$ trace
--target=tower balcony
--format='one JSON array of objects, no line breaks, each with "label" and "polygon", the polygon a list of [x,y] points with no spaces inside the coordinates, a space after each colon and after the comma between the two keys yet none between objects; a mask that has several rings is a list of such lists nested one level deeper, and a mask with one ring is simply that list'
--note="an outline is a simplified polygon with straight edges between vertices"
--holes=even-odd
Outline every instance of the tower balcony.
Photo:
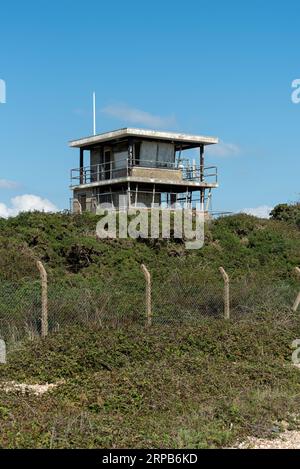
[{"label": "tower balcony", "polygon": [[218,187],[218,174],[216,166],[201,167],[194,164],[182,164],[166,162],[145,161],[141,161],[137,164],[130,164],[128,159],[115,161],[111,161],[106,163],[76,168],[71,170],[71,187],[92,187],[120,182],[121,181],[136,181],[154,183],[158,182],[162,183],[185,184],[194,184],[200,187]]}]

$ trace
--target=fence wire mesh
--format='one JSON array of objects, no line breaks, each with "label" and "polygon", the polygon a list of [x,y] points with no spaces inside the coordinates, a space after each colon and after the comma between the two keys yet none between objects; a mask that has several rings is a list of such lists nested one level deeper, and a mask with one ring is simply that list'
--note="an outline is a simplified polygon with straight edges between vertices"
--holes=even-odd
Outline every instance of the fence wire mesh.
[{"label": "fence wire mesh", "polygon": [[183,323],[196,323],[202,316],[221,317],[223,310],[223,287],[221,282],[215,283],[214,284],[196,277],[192,280],[186,276],[183,276],[179,271],[175,271],[163,282],[153,280],[152,298],[153,300],[153,322],[159,324],[174,323],[178,324]]},{"label": "fence wire mesh", "polygon": [[[52,280],[48,280],[48,316],[49,332],[54,333],[68,326],[78,325],[83,327],[94,325],[102,327],[124,327],[134,324],[143,326],[147,323],[146,310],[145,280],[142,273],[140,278],[115,277],[99,280],[96,285],[85,286]],[[207,275],[203,272],[191,272],[190,276],[184,275],[179,271],[175,271],[163,280],[159,275],[151,280],[151,313],[152,325],[174,325],[197,324],[205,317],[224,318],[224,284],[219,274]],[[4,339],[9,347],[25,339],[33,339],[41,334],[41,287],[40,280],[18,283],[8,281],[0,283],[0,338]],[[281,314],[290,311],[299,289],[297,284],[289,281],[253,278],[249,277],[230,280],[230,317],[235,320],[244,319],[254,314],[277,311]]]},{"label": "fence wire mesh", "polygon": [[139,288],[133,281],[122,282],[110,279],[96,286],[79,288],[78,286],[63,285],[59,283],[49,286],[48,292],[49,322],[49,330],[56,330],[66,325],[74,324],[81,325],[91,324],[103,326],[111,326],[115,327],[135,322],[141,322],[143,319],[144,288]]},{"label": "fence wire mesh", "polygon": [[16,343],[25,338],[32,339],[40,334],[41,324],[41,298],[39,282],[35,282],[23,284],[19,284],[11,282],[0,283],[0,337],[11,343]]}]

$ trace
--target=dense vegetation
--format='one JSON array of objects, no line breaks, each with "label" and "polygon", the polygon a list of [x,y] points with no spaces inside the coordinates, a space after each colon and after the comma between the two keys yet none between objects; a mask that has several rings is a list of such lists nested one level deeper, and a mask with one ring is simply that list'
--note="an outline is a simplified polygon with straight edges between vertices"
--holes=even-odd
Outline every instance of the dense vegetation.
[{"label": "dense vegetation", "polygon": [[35,213],[21,213],[18,217],[7,219],[0,219],[0,277],[4,280],[20,281],[37,278],[37,273],[32,258],[40,259],[44,262],[51,277],[76,282],[85,285],[118,274],[137,279],[141,277],[140,265],[143,261],[154,274],[163,280],[169,272],[177,269],[188,274],[194,269],[201,270],[205,269],[208,275],[215,271],[222,264],[232,276],[238,277],[250,272],[275,277],[285,278],[291,275],[292,268],[300,263],[300,233],[296,226],[275,220],[264,220],[243,214],[221,218],[206,226],[205,244],[203,248],[198,250],[186,250],[184,242],[178,239],[164,240],[141,239],[135,240],[98,240],[94,232],[98,220],[97,216],[87,213],[81,216],[60,213],[54,214]]},{"label": "dense vegetation", "polygon": [[288,222],[289,224],[296,225],[299,229],[300,227],[300,202],[296,202],[298,203],[290,204],[280,204],[275,207],[274,208],[270,214],[272,219],[277,220]]},{"label": "dense vegetation", "polygon": [[[115,310],[124,307],[127,315],[133,307],[133,292],[144,294],[144,281],[139,266],[143,261],[154,275],[154,291],[159,291],[167,306],[177,312],[181,291],[193,282],[199,299],[199,288],[204,283],[206,292],[213,284],[213,297],[221,283],[218,267],[223,264],[232,279],[232,288],[239,284],[239,296],[251,291],[256,303],[250,315],[233,318],[227,322],[220,318],[199,316],[196,324],[166,324],[145,328],[143,324],[132,322],[121,328],[111,328],[106,324],[92,324],[81,327],[67,325],[44,340],[37,339],[20,343],[16,350],[9,352],[9,364],[0,367],[0,384],[12,380],[29,383],[62,382],[56,389],[42,396],[38,396],[0,391],[0,447],[213,447],[226,446],[249,435],[262,435],[297,425],[300,395],[299,372],[291,363],[292,341],[299,336],[300,316],[290,311],[290,293],[297,290],[299,283],[293,273],[294,266],[300,265],[300,230],[296,221],[282,217],[282,209],[274,209],[271,221],[243,215],[221,218],[206,226],[204,248],[194,251],[186,250],[183,242],[177,239],[165,240],[98,240],[95,235],[96,216],[89,214],[80,216],[65,214],[24,213],[14,218],[0,220],[0,273],[1,285],[13,283],[25,289],[39,282],[34,260],[41,259],[47,268],[50,285],[59,284],[64,292],[71,287],[82,293],[87,288],[98,292],[104,284],[124,294],[119,285],[131,286],[130,295],[118,303],[113,303]],[[175,271],[180,272],[180,282],[168,293]],[[76,301],[71,297],[66,315],[73,315]],[[0,292],[0,311],[7,313],[7,306]],[[15,301],[10,304],[10,315],[14,314]]]},{"label": "dense vegetation", "polygon": [[[83,215],[30,213],[22,213],[18,217],[0,221],[0,316],[2,325],[6,324],[5,339],[8,334],[20,337],[28,330],[33,335],[38,327],[40,310],[38,302],[39,282],[35,259],[41,259],[47,268],[49,279],[49,315],[51,329],[71,321],[78,323],[84,319],[105,324],[113,318],[126,318],[127,323],[142,320],[144,313],[144,278],[140,268],[141,263],[145,263],[152,274],[153,280],[153,310],[155,317],[162,322],[203,314],[218,316],[222,313],[222,280],[218,269],[221,264],[230,275],[232,312],[242,314],[260,309],[280,308],[292,303],[297,281],[292,269],[300,263],[300,242],[299,229],[292,224],[274,220],[262,220],[246,215],[239,215],[222,218],[206,225],[205,242],[203,249],[187,250],[182,239],[128,239],[100,240],[96,238],[95,229],[98,217],[88,213]],[[19,322],[12,325],[5,322],[8,313]]]},{"label": "dense vegetation", "polygon": [[233,323],[222,320],[203,319],[197,327],[168,328],[86,329],[71,328],[51,336],[47,340],[30,343],[23,349],[11,354],[9,365],[0,368],[0,380],[31,383],[62,382],[56,389],[41,396],[0,391],[0,448],[35,447],[41,448],[152,447],[198,448],[228,446],[251,435],[275,435],[283,428],[294,428],[299,424],[297,411],[300,403],[299,370],[291,364],[292,342],[299,334],[299,315],[272,315],[257,320]]}]

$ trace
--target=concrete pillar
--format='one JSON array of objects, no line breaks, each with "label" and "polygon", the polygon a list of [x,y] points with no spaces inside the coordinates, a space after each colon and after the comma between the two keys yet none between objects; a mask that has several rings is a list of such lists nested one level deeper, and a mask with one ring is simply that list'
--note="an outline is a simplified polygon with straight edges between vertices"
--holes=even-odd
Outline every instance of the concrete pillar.
[{"label": "concrete pillar", "polygon": [[[200,182],[203,182],[204,180],[204,145],[200,145]],[[204,204],[205,194],[205,190],[206,189],[202,188],[200,190],[200,199],[201,211],[204,211]]]},{"label": "concrete pillar", "polygon": [[83,184],[84,176],[84,149],[82,148],[80,148],[80,184]]}]

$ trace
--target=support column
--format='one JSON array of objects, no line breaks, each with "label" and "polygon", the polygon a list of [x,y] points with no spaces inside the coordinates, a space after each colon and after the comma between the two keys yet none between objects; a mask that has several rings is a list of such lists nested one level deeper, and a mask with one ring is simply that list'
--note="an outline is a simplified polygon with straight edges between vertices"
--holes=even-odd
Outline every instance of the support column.
[{"label": "support column", "polygon": [[208,194],[206,206],[206,211],[207,213],[210,209],[210,206],[212,193],[212,189],[210,188],[208,192]]},{"label": "support column", "polygon": [[84,178],[84,149],[82,148],[80,148],[80,184],[83,184]]},{"label": "support column", "polygon": [[155,202],[155,184],[153,184],[152,199],[152,203],[150,208],[152,208],[154,206]]},{"label": "support column", "polygon": [[133,144],[131,138],[128,143],[128,150],[127,167],[127,176],[129,176],[129,170],[133,165]]},{"label": "support column", "polygon": [[[204,182],[204,144],[200,145],[200,182]],[[204,211],[204,204],[205,194],[205,190],[206,189],[202,188],[200,190],[200,201],[201,211]]]},{"label": "support column", "polygon": [[136,183],[136,187],[135,198],[135,208],[137,207],[138,201],[138,183]]},{"label": "support column", "polygon": [[128,180],[127,196],[127,205],[130,210],[131,207],[131,192],[130,183]]}]

